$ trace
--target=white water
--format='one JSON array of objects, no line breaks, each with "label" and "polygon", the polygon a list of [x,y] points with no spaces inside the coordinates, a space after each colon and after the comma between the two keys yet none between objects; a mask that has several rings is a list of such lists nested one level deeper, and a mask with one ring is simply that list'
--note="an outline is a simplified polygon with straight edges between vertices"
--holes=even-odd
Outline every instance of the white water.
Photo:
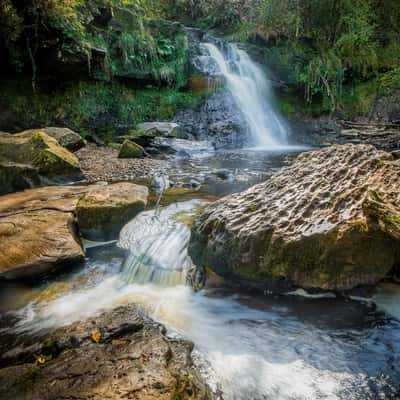
[{"label": "white water", "polygon": [[119,246],[130,251],[124,263],[122,270],[123,279],[130,283],[151,283],[163,286],[173,286],[184,284],[187,272],[192,268],[193,264],[188,254],[188,245],[190,237],[190,229],[185,223],[192,218],[193,212],[204,202],[196,200],[174,204],[164,208],[142,212],[123,228],[120,234]]},{"label": "white water", "polygon": [[123,304],[134,303],[143,307],[154,319],[167,325],[171,334],[187,337],[196,343],[195,362],[214,391],[222,390],[224,400],[354,400],[376,399],[368,389],[368,377],[353,358],[358,356],[363,344],[358,343],[356,332],[353,339],[348,341],[332,334],[308,325],[290,313],[285,305],[275,306],[260,310],[243,305],[236,297],[209,297],[206,292],[194,294],[188,286],[162,287],[155,285],[125,284],[118,275],[106,279],[100,283],[84,290],[68,292],[55,300],[39,304],[34,302],[17,313],[21,319],[15,328],[17,332],[35,332],[45,328],[65,325],[95,315],[105,309],[111,309]]},{"label": "white water", "polygon": [[[183,272],[192,265],[187,253],[187,227],[182,227],[198,203],[188,202],[141,214],[125,227],[121,234],[120,245],[133,253],[121,273],[103,275],[110,267],[116,272],[117,263],[96,266],[88,276],[76,276],[62,291],[62,285],[55,283],[54,291],[49,286],[48,291],[57,295],[35,299],[14,314],[17,319],[13,332],[32,334],[42,329],[66,325],[127,303],[135,303],[142,307],[155,319],[168,326],[170,334],[187,337],[196,344],[194,360],[214,391],[222,390],[224,400],[355,400],[396,399],[385,394],[394,393],[397,388],[390,388],[387,373],[395,353],[399,354],[398,331],[395,324],[387,329],[360,328],[356,322],[361,313],[353,305],[344,303],[328,303],[326,309],[318,307],[318,303],[297,303],[287,303],[282,298],[277,301],[265,300],[260,303],[247,305],[244,298],[229,296],[219,297],[218,292],[204,291],[196,294],[186,285],[169,286],[183,281]],[[180,279],[170,281],[175,271]],[[333,314],[332,305],[339,310]],[[336,320],[345,324],[336,326]],[[154,272],[165,271],[160,275]]]},{"label": "white water", "polygon": [[229,45],[227,55],[220,51],[214,44],[208,43],[204,45],[208,50],[211,56],[218,65],[221,73],[225,77],[227,87],[234,99],[238,107],[242,112],[250,131],[255,147],[272,150],[288,146],[288,128],[283,118],[273,106],[272,101],[272,96],[270,87],[263,71],[253,62],[245,51],[239,49],[234,45]]}]

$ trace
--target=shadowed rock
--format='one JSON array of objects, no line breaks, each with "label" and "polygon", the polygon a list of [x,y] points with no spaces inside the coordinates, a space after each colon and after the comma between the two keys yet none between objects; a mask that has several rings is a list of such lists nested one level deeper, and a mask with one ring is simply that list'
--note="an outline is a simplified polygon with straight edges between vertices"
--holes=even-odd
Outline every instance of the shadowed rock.
[{"label": "shadowed rock", "polygon": [[[231,195],[211,205],[197,220],[192,231],[190,251],[195,263],[210,266],[220,274],[249,281],[254,286],[279,290],[293,285],[309,288],[336,290],[346,290],[362,284],[375,284],[389,272],[399,260],[398,247],[398,223],[400,192],[400,162],[394,160],[392,156],[369,145],[340,145],[300,155],[291,166],[285,167],[269,181],[255,186],[242,193]],[[371,201],[371,195],[378,192],[378,201],[376,195]]]},{"label": "shadowed rock", "polygon": [[[191,354],[193,347],[192,343],[179,339],[170,339],[165,336],[163,327],[150,321],[139,312],[136,306],[128,305],[103,313],[97,317],[75,323],[38,338],[32,343],[26,346],[21,338],[18,347],[9,349],[0,356],[0,363],[3,367],[0,371],[0,399],[55,400],[70,398],[99,400],[108,399],[145,399],[149,400],[190,399],[209,399],[210,395],[207,387],[193,368]],[[42,355],[44,363],[35,362],[38,355]]]}]

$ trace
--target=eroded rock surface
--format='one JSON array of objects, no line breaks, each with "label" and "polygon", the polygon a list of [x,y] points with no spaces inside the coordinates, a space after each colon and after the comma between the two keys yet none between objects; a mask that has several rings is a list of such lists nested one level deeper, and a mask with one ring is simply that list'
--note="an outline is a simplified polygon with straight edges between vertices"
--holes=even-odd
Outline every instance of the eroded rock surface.
[{"label": "eroded rock surface", "polygon": [[[209,399],[209,391],[197,374],[193,367],[191,357],[192,343],[177,339],[173,340],[165,336],[163,327],[150,321],[143,316],[133,304],[117,308],[85,321],[81,321],[42,336],[32,343],[25,344],[23,337],[17,337],[15,345],[9,345],[7,350],[0,355],[0,399],[52,400],[69,399],[91,399],[95,400],[114,399],[145,399],[149,400],[190,399]],[[36,361],[38,356],[43,356],[44,364]]]},{"label": "eroded rock surface", "polygon": [[400,162],[387,153],[369,145],[339,145],[300,155],[292,165],[284,168],[269,181],[255,186],[242,193],[231,195],[209,206],[196,222],[193,229],[190,251],[195,263],[210,266],[219,274],[249,280],[255,286],[279,290],[293,285],[309,288],[344,290],[365,284],[374,284],[384,277],[399,262],[398,222],[400,194]]},{"label": "eroded rock surface", "polygon": [[146,207],[148,188],[130,183],[119,183],[113,184],[99,183],[87,186],[55,186],[32,189],[0,197],[0,277],[11,279],[35,279],[63,268],[76,265],[83,260],[84,256],[80,235],[95,240],[108,240],[117,238],[120,228]]},{"label": "eroded rock surface", "polygon": [[79,262],[83,260],[84,252],[77,231],[77,227],[73,215],[77,203],[80,197],[87,191],[87,187],[81,186],[73,187],[47,187],[20,192],[0,197],[0,276],[8,278],[21,278],[32,279]]}]

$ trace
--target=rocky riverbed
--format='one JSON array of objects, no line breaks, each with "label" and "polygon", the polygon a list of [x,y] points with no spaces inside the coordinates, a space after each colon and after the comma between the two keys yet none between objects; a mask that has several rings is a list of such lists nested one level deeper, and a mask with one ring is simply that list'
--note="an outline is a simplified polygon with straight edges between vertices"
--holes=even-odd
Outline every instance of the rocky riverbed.
[{"label": "rocky riverbed", "polygon": [[144,399],[148,400],[175,399],[209,399],[210,392],[193,367],[191,356],[193,345],[185,340],[168,338],[162,325],[156,324],[143,315],[135,305],[127,305],[115,309],[45,334],[41,333],[34,338],[21,336],[15,339],[13,346],[2,344],[0,358],[0,399],[9,399],[56,400],[63,399]]}]

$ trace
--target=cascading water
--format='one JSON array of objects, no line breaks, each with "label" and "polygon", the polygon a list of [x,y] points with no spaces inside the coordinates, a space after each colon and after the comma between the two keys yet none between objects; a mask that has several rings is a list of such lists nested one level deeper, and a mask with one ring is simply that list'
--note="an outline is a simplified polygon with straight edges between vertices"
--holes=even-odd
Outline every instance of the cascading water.
[{"label": "cascading water", "polygon": [[122,267],[122,278],[129,283],[137,283],[142,284],[149,283],[164,286],[175,286],[185,283],[188,271],[193,268],[193,264],[188,254],[188,244],[190,237],[190,230],[186,223],[193,217],[195,211],[203,202],[201,201],[189,201],[189,202],[174,204],[164,208],[147,211],[140,214],[123,228],[120,234],[119,247],[126,249],[129,253]]},{"label": "cascading water", "polygon": [[226,51],[222,51],[215,45],[211,43],[204,44],[212,58],[218,66],[221,73],[225,79],[227,88],[238,106],[242,112],[249,129],[253,142],[256,147],[274,150],[288,145],[288,127],[281,115],[273,108],[271,91],[267,80],[264,73],[250,58],[246,52],[231,44],[228,45]]}]

